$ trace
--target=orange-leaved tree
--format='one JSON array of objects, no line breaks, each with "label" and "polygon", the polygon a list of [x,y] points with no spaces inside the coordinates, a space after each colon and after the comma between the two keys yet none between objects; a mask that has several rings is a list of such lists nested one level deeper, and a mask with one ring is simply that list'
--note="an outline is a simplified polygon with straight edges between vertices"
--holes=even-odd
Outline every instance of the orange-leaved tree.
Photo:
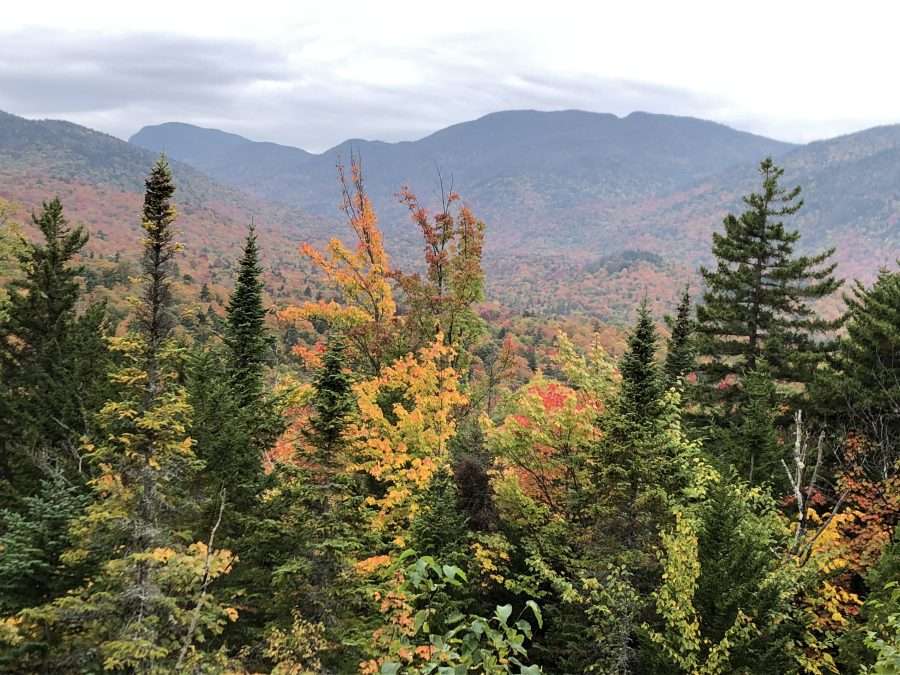
[{"label": "orange-leaved tree", "polygon": [[452,191],[444,193],[442,184],[442,202],[440,212],[431,214],[407,186],[400,193],[400,200],[408,207],[413,221],[420,229],[423,237],[426,268],[425,275],[394,272],[394,276],[403,292],[409,307],[407,330],[411,338],[427,344],[439,333],[443,335],[444,344],[454,348],[456,363],[466,356],[467,349],[481,331],[481,323],[473,309],[473,304],[483,299],[484,285],[484,273],[481,264],[485,226],[461,201],[459,195]]},{"label": "orange-leaved tree", "polygon": [[318,320],[346,335],[355,355],[363,366],[374,374],[379,372],[389,351],[396,313],[396,306],[390,281],[390,266],[375,212],[365,189],[361,165],[358,159],[352,159],[349,179],[339,164],[338,169],[342,192],[342,208],[355,235],[356,243],[352,248],[337,238],[333,238],[323,252],[308,243],[301,245],[301,253],[307,257],[321,270],[337,292],[341,301],[313,301],[284,309],[278,314],[281,320],[289,322],[301,320]]}]

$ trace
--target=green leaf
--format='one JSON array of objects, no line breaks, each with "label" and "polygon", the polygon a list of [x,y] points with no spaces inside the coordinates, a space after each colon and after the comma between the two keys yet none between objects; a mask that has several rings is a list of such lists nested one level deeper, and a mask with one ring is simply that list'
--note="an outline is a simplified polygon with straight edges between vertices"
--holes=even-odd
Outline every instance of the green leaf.
[{"label": "green leaf", "polygon": [[540,608],[534,600],[529,600],[526,602],[526,606],[531,609],[537,621],[539,629],[543,627],[543,623],[542,614]]},{"label": "green leaf", "polygon": [[510,618],[512,611],[512,606],[508,604],[501,606],[497,606],[495,614],[502,624],[506,625],[509,618]]}]

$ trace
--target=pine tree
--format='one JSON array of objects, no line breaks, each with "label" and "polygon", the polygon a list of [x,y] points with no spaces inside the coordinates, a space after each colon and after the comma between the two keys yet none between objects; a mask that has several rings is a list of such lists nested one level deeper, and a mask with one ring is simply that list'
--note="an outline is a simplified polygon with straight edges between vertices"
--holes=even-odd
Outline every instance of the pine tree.
[{"label": "pine tree", "polygon": [[350,376],[346,370],[346,343],[339,333],[331,333],[329,337],[322,365],[315,380],[315,393],[312,400],[312,407],[316,411],[310,423],[313,431],[312,439],[323,460],[326,464],[333,461],[332,454],[339,444],[348,422],[348,417],[354,409],[355,403]]},{"label": "pine tree", "polygon": [[816,337],[834,328],[837,324],[818,317],[809,303],[833,293],[841,285],[832,275],[836,265],[826,264],[834,249],[812,256],[795,255],[794,249],[800,237],[799,232],[786,229],[783,218],[796,214],[802,205],[799,186],[788,191],[779,184],[784,171],[767,158],[760,163],[761,191],[743,197],[748,208],[740,216],[728,215],[724,220],[724,233],[713,233],[713,253],[718,262],[715,269],[700,268],[706,287],[697,315],[698,351],[704,383],[716,397],[733,398],[740,388],[719,385],[729,376],[736,376],[739,380],[762,360],[767,362],[774,379],[794,383],[808,383],[826,345],[816,342]]},{"label": "pine tree", "polygon": [[622,377],[620,404],[623,413],[635,420],[652,417],[662,393],[662,382],[656,358],[657,344],[657,332],[645,300],[639,308],[637,322],[628,339],[626,354],[622,356],[619,367]]},{"label": "pine tree", "polygon": [[858,281],[845,300],[848,308],[846,316],[846,334],[840,341],[831,363],[831,368],[822,375],[818,397],[824,404],[834,422],[864,435],[872,445],[871,451],[877,449],[883,456],[874,464],[892,468],[900,457],[897,449],[900,438],[900,415],[897,411],[900,400],[900,273],[881,270],[875,283],[868,289]]},{"label": "pine tree", "polygon": [[241,402],[248,405],[259,397],[262,389],[262,373],[266,352],[270,345],[265,326],[265,310],[262,303],[262,292],[264,287],[255,230],[251,224],[246,238],[235,287],[227,308],[227,319],[226,342],[230,351],[230,368],[235,389]]},{"label": "pine tree", "polygon": [[672,387],[686,375],[695,369],[695,351],[693,343],[694,324],[691,314],[691,301],[689,288],[685,287],[679,304],[675,319],[670,321],[671,334],[667,342],[667,353],[664,366],[665,378],[667,387]]}]

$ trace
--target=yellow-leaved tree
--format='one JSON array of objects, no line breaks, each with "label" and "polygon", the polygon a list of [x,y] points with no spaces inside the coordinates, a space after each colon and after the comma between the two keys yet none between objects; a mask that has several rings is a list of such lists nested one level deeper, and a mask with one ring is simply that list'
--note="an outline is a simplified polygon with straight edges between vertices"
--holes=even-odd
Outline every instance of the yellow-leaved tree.
[{"label": "yellow-leaved tree", "polygon": [[416,497],[426,488],[435,472],[449,463],[448,442],[456,432],[455,410],[466,402],[466,396],[460,391],[457,372],[446,364],[452,352],[444,343],[443,336],[438,335],[434,343],[415,354],[409,354],[382,369],[380,375],[354,385],[359,416],[346,433],[353,461],[350,469],[366,473],[378,487],[366,500],[373,509],[373,525],[394,535],[396,544],[403,545],[403,531],[417,510]]}]

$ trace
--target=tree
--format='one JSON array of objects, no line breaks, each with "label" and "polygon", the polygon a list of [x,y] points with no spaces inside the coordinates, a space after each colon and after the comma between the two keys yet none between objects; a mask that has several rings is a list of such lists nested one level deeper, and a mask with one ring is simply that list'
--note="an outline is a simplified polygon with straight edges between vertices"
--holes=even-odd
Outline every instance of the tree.
[{"label": "tree", "polygon": [[664,367],[665,378],[667,387],[672,387],[685,376],[694,370],[696,365],[695,350],[693,342],[694,322],[691,316],[691,305],[690,290],[686,286],[680,301],[675,319],[671,321],[671,334],[667,342],[667,352]]},{"label": "tree", "polygon": [[645,300],[638,309],[638,320],[628,339],[627,352],[622,356],[619,367],[622,377],[621,391],[619,405],[624,415],[635,420],[652,418],[657,407],[662,391],[662,382],[656,357],[658,335]]},{"label": "tree", "polygon": [[[19,225],[12,220],[13,207],[10,203],[0,198],[0,279],[8,280],[18,277],[20,270],[19,263],[24,241],[21,236]],[[7,288],[0,288],[0,323],[5,322],[8,317],[9,294]]]},{"label": "tree", "polygon": [[857,281],[851,295],[845,296],[848,309],[846,317],[846,334],[840,341],[829,372],[823,377],[819,397],[825,401],[833,419],[853,432],[865,435],[873,447],[868,457],[875,475],[883,481],[890,475],[900,456],[897,449],[900,438],[900,415],[897,411],[900,400],[900,273],[881,270],[875,283],[869,289]]},{"label": "tree", "polygon": [[741,478],[753,484],[767,484],[774,487],[784,486],[784,472],[781,463],[784,449],[778,439],[777,422],[777,404],[776,389],[764,363],[760,362],[755,370],[747,373],[744,384],[745,396],[738,404],[736,413],[716,427],[713,431],[715,441],[712,445],[724,462],[731,465]]},{"label": "tree", "polygon": [[147,178],[143,213],[144,245],[144,294],[138,310],[137,329],[113,341],[124,363],[112,375],[118,394],[101,409],[99,437],[85,446],[87,456],[99,473],[91,482],[95,498],[71,529],[77,542],[63,555],[67,562],[78,562],[97,555],[101,572],[59,599],[21,613],[24,629],[35,634],[49,633],[62,639],[50,648],[40,670],[65,668],[150,671],[191,669],[203,662],[222,662],[218,654],[203,654],[196,646],[208,636],[219,633],[236,612],[218,605],[207,591],[212,580],[228,571],[232,563],[231,552],[214,548],[215,534],[225,505],[223,492],[219,514],[208,540],[186,545],[181,534],[194,507],[187,489],[201,465],[193,451],[193,440],[187,435],[192,411],[179,378],[181,350],[172,337],[174,321],[170,286],[176,249],[172,227],[176,212],[170,201],[175,189],[167,162],[161,157]]},{"label": "tree", "polygon": [[79,437],[89,431],[92,415],[97,409],[95,391],[103,389],[106,349],[103,338],[106,329],[104,308],[100,306],[89,308],[79,319],[76,309],[81,293],[78,279],[85,272],[74,260],[89,239],[82,227],[70,228],[58,198],[44,204],[40,215],[32,215],[33,223],[43,236],[43,242],[24,244],[18,254],[23,275],[10,284],[7,319],[0,327],[0,373],[4,386],[0,399],[0,422],[2,426],[3,460],[0,464],[5,479],[14,483],[17,491],[27,494],[38,484],[32,471],[38,467],[44,474],[66,473],[72,479],[80,469]]},{"label": "tree", "polygon": [[826,263],[834,249],[810,256],[795,255],[794,249],[800,237],[799,232],[787,229],[782,218],[796,214],[802,205],[799,187],[787,191],[779,182],[784,172],[768,158],[760,163],[761,191],[752,193],[742,198],[748,208],[740,216],[728,215],[724,220],[724,233],[713,233],[713,254],[718,262],[714,269],[700,268],[707,289],[697,310],[698,351],[703,382],[714,398],[732,400],[740,390],[726,379],[735,376],[739,381],[765,359],[775,380],[792,383],[808,384],[827,344],[817,342],[817,337],[836,327],[838,323],[819,318],[809,303],[832,294],[841,284],[832,275],[836,265]]},{"label": "tree", "polygon": [[416,355],[410,354],[383,369],[379,377],[357,383],[354,387],[359,414],[346,433],[353,459],[349,468],[368,475],[375,487],[366,502],[375,509],[371,522],[377,530],[392,533],[405,529],[420,507],[417,497],[427,488],[435,472],[449,465],[449,441],[456,432],[456,409],[468,401],[460,389],[457,373],[447,365],[450,351],[439,334],[431,346],[423,349]]},{"label": "tree", "polygon": [[412,218],[422,233],[425,244],[426,275],[395,273],[395,277],[406,296],[410,309],[407,319],[407,332],[417,337],[422,344],[428,344],[438,332],[443,335],[446,344],[455,350],[454,368],[460,366],[459,360],[468,356],[468,349],[482,330],[481,322],[472,309],[474,304],[483,299],[484,273],[481,264],[485,226],[466,206],[458,206],[461,197],[454,192],[445,193],[441,183],[442,201],[440,212],[432,216],[408,187],[401,190],[401,199],[408,208]]},{"label": "tree", "polygon": [[260,397],[262,385],[262,370],[271,341],[267,335],[265,327],[266,312],[262,302],[263,282],[255,229],[251,224],[245,243],[234,290],[227,306],[227,319],[226,342],[230,351],[230,368],[234,387],[240,402],[246,406]]},{"label": "tree", "polygon": [[346,343],[340,334],[332,333],[329,337],[322,365],[315,380],[313,397],[311,403],[315,412],[310,423],[312,432],[311,437],[318,453],[326,465],[334,462],[333,453],[338,448],[349,423],[349,417],[355,407],[351,378],[346,369]]},{"label": "tree", "polygon": [[352,350],[353,359],[370,374],[378,374],[383,364],[391,360],[396,312],[397,308],[390,282],[391,269],[374,209],[367,194],[360,162],[355,158],[351,164],[351,177],[347,180],[342,166],[338,166],[343,195],[342,207],[358,243],[352,251],[339,239],[335,238],[330,241],[324,254],[308,243],[301,247],[302,253],[320,269],[339,293],[343,303],[318,301],[287,308],[278,314],[281,319],[288,322],[316,319],[344,333]]}]

